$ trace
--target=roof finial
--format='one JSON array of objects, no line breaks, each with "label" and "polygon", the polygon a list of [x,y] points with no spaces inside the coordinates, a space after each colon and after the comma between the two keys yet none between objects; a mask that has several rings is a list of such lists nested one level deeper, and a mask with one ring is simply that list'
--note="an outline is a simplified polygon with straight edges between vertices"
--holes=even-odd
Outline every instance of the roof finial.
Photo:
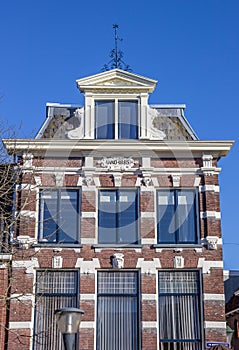
[{"label": "roof finial", "polygon": [[114,38],[115,42],[115,47],[110,53],[111,60],[107,63],[109,64],[105,64],[102,70],[105,71],[112,69],[121,69],[127,71],[132,71],[132,70],[129,65],[125,64],[126,63],[122,60],[123,54],[124,53],[120,50],[118,50],[118,43],[119,41],[123,41],[123,39],[119,38],[118,33],[119,24],[113,24],[114,34],[115,34]]}]

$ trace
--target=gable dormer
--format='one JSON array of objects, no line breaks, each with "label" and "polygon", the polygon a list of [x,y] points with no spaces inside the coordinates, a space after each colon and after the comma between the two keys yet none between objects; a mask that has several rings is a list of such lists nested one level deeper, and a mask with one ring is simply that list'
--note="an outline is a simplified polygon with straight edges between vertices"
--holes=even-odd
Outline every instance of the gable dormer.
[{"label": "gable dormer", "polygon": [[101,140],[150,140],[161,141],[197,140],[197,136],[184,116],[185,105],[149,105],[148,100],[149,94],[154,91],[157,81],[118,69],[115,69],[77,80],[77,88],[84,94],[85,100],[84,106],[73,105],[69,104],[47,103],[47,116],[36,137],[37,139],[44,138],[86,140],[96,139]]},{"label": "gable dormer", "polygon": [[118,69],[112,70],[77,80],[77,85],[80,91],[84,93],[85,99],[84,121],[85,139],[135,139],[148,138],[147,131],[148,130],[147,123],[148,96],[155,88],[157,81],[150,79]]}]

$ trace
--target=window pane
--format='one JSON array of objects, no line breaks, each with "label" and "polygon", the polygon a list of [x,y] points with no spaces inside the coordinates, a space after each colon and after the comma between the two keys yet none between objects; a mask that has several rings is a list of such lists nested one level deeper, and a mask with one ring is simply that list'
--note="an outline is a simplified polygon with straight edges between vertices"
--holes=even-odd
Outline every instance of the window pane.
[{"label": "window pane", "polygon": [[98,217],[99,237],[99,243],[112,243],[133,244],[137,243],[138,239],[138,196],[137,191],[133,190],[104,190],[99,192],[99,213]]},{"label": "window pane", "polygon": [[[168,340],[176,345],[172,349],[199,349],[201,334],[200,294],[199,285],[199,275],[198,271],[163,271],[159,273],[159,327],[160,349],[171,349]],[[188,344],[188,347],[183,347],[183,345]]]},{"label": "window pane", "polygon": [[161,243],[197,243],[198,232],[196,207],[196,198],[197,198],[195,190],[171,190],[169,191],[158,191],[158,196],[157,200],[158,206],[158,242]]},{"label": "window pane", "polygon": [[98,230],[99,236],[99,243],[116,243],[116,230],[117,226],[116,219],[117,221],[116,213],[117,209],[116,204],[116,192],[114,191],[100,191],[99,194],[99,207],[98,222],[99,232]]},{"label": "window pane", "polygon": [[39,238],[40,242],[45,243],[74,243],[78,242],[79,232],[79,220],[80,222],[79,213],[79,207],[80,201],[79,190],[42,190],[40,196],[39,225]]},{"label": "window pane", "polygon": [[161,243],[175,243],[176,241],[175,222],[175,200],[173,191],[158,191],[158,241]]},{"label": "window pane", "polygon": [[97,350],[139,350],[138,313],[138,272],[127,272],[98,272],[98,305],[97,316]]},{"label": "window pane", "polygon": [[60,196],[60,215],[59,230],[59,234],[58,241],[61,242],[74,243],[76,240],[78,229],[78,194],[76,191],[72,190],[73,191],[67,190],[69,191],[61,191]]},{"label": "window pane", "polygon": [[196,229],[197,231],[196,222],[195,199],[195,195],[196,195],[195,191],[180,191],[178,194],[178,205],[177,209],[176,214],[178,218],[178,238],[180,242],[192,242],[192,243],[196,241]]},{"label": "window pane", "polygon": [[119,243],[137,243],[137,227],[138,223],[137,222],[138,218],[137,201],[137,191],[119,191],[118,206],[118,239]]},{"label": "window pane", "polygon": [[122,139],[137,139],[138,137],[138,102],[136,101],[119,101],[118,104],[118,109],[119,113],[118,118],[119,125],[118,126],[119,138]]},{"label": "window pane", "polygon": [[40,231],[40,240],[44,242],[44,241],[49,242],[56,242],[57,224],[58,217],[57,212],[58,212],[57,207],[57,191],[49,191],[45,190],[41,192],[40,201],[40,213],[39,217]]},{"label": "window pane", "polygon": [[115,137],[115,124],[114,120],[115,118],[114,105],[114,101],[96,101],[95,104],[95,138],[98,139],[114,139]]},{"label": "window pane", "polygon": [[34,327],[33,346],[34,350],[42,350],[63,349],[62,336],[57,328],[55,320],[54,311],[57,309],[65,307],[77,307],[78,275],[77,271],[37,271],[36,294],[35,319]]}]

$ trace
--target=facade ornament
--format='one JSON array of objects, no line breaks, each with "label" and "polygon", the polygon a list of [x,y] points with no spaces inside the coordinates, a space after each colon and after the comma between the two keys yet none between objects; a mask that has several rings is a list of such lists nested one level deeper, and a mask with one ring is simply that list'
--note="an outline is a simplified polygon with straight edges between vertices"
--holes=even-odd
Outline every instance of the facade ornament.
[{"label": "facade ornament", "polygon": [[154,126],[154,121],[159,115],[157,110],[148,106],[147,109],[147,117],[149,126],[149,130],[150,136],[149,135],[150,140],[162,140],[166,138],[166,134],[162,131],[158,129]]},{"label": "facade ornament", "polygon": [[209,154],[209,155],[204,154],[202,157],[203,163],[203,167],[208,168],[212,168],[213,165],[212,164],[213,156]]},{"label": "facade ornament", "polygon": [[84,107],[80,108],[77,108],[74,113],[74,117],[78,119],[79,123],[79,125],[78,127],[71,130],[67,132],[67,137],[70,139],[83,139],[84,137]]},{"label": "facade ornament", "polygon": [[115,253],[111,258],[112,267],[115,268],[116,268],[120,269],[124,267],[124,254],[120,253]]},{"label": "facade ornament", "polygon": [[142,184],[147,187],[149,187],[151,183],[152,178],[151,180],[151,174],[143,174]]},{"label": "facade ornament", "polygon": [[216,236],[207,236],[206,239],[207,249],[210,250],[217,250],[217,245],[219,238]]},{"label": "facade ornament", "polygon": [[21,235],[16,238],[16,243],[18,247],[25,250],[25,249],[29,249],[33,244],[37,243],[37,239],[35,238],[33,238],[27,235]]},{"label": "facade ornament", "polygon": [[208,154],[204,154],[202,157],[203,163],[203,167],[200,169],[203,171],[204,175],[209,176],[215,175],[214,174],[216,169],[213,165],[212,163],[213,157],[212,155]]},{"label": "facade ornament", "polygon": [[174,259],[174,268],[184,268],[184,258],[181,256],[175,256]]},{"label": "facade ornament", "polygon": [[56,186],[58,187],[62,187],[63,186],[64,178],[64,173],[62,172],[55,172],[54,174]]},{"label": "facade ornament", "polygon": [[60,256],[54,256],[52,259],[52,267],[55,268],[62,268],[63,260],[64,259]]},{"label": "facade ornament", "polygon": [[86,185],[86,186],[90,187],[89,186],[93,185],[93,177],[89,175],[87,175],[86,177],[85,175],[84,182]]},{"label": "facade ornament", "polygon": [[97,163],[100,167],[105,168],[108,170],[115,171],[113,170],[123,171],[127,171],[127,170],[132,168],[137,162],[132,159],[133,158],[119,157],[103,157],[102,159],[97,162]]},{"label": "facade ornament", "polygon": [[118,174],[113,174],[114,182],[115,187],[121,187],[122,174],[120,174],[116,173]]},{"label": "facade ornament", "polygon": [[178,187],[180,186],[181,174],[173,174],[171,175],[173,186],[174,187]]},{"label": "facade ornament", "polygon": [[26,168],[32,168],[32,166],[33,154],[31,153],[23,153],[23,167]]}]

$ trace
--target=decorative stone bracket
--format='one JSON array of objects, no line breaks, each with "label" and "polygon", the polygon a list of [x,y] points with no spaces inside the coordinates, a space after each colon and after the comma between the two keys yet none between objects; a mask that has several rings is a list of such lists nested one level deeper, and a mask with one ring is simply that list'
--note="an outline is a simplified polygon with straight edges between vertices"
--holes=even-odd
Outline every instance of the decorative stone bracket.
[{"label": "decorative stone bracket", "polygon": [[111,258],[111,263],[113,268],[117,268],[120,269],[124,267],[124,254],[120,253],[115,253]]},{"label": "decorative stone bracket", "polygon": [[29,249],[30,247],[31,246],[37,242],[37,239],[26,235],[21,235],[16,238],[16,244],[17,244],[19,248],[21,248],[25,250],[25,249]]},{"label": "decorative stone bracket", "polygon": [[172,174],[171,177],[173,185],[173,187],[178,187],[180,186],[181,174]]},{"label": "decorative stone bracket", "polygon": [[219,240],[220,239],[216,236],[207,236],[206,239],[207,249],[210,250],[217,250],[217,244]]}]

